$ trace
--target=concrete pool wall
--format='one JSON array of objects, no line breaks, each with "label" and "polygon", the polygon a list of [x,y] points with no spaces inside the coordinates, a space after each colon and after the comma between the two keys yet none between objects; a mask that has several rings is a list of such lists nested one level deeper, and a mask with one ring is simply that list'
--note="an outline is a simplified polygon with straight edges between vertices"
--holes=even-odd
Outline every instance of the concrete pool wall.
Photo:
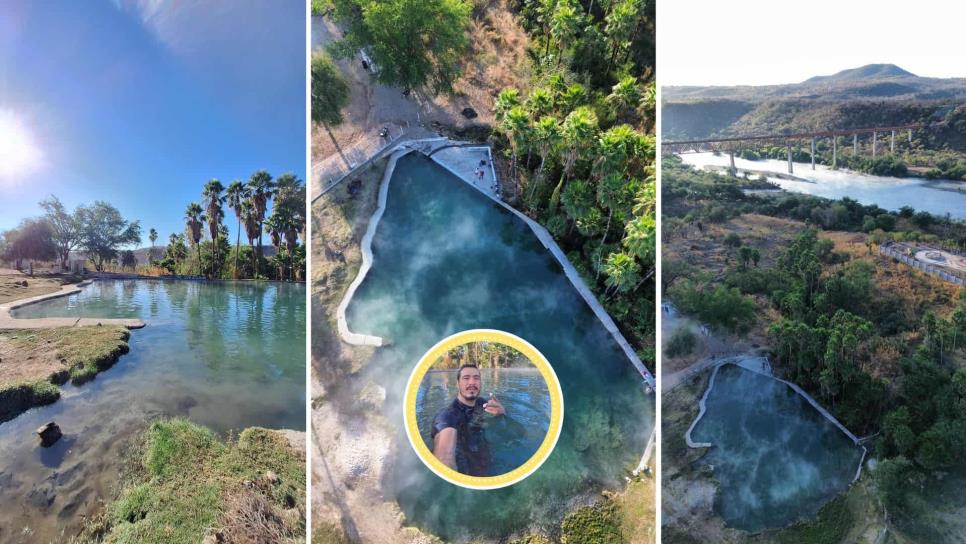
[{"label": "concrete pool wall", "polygon": [[685,435],[687,445],[692,448],[710,448],[714,444],[706,442],[695,442],[691,437],[692,432],[706,412],[706,406],[707,400],[715,384],[715,379],[720,369],[727,364],[732,364],[754,373],[771,378],[789,387],[804,398],[812,407],[832,423],[856,445],[862,448],[862,453],[852,483],[859,479],[863,463],[868,451],[866,447],[862,445],[861,440],[852,433],[798,385],[745,365],[741,365],[731,360],[726,360],[716,365],[709,380],[708,386],[699,403],[699,413],[689,427]]},{"label": "concrete pool wall", "polygon": [[80,293],[82,288],[92,284],[94,280],[86,280],[75,284],[65,285],[58,291],[0,304],[0,329],[32,329],[62,327],[107,325],[117,325],[132,329],[144,328],[145,324],[141,319],[83,318],[65,318],[53,317],[31,318],[15,318],[10,314],[13,310],[48,300],[72,295]]},{"label": "concrete pool wall", "polygon": [[[349,303],[371,267],[373,259],[371,245],[377,226],[385,211],[388,194],[388,187],[398,159],[413,151],[424,152],[430,159],[521,219],[528,225],[541,243],[554,257],[564,270],[565,275],[642,376],[653,393],[655,386],[654,377],[645,367],[611,318],[597,300],[546,229],[524,214],[504,202],[493,193],[479,186],[451,165],[435,156],[432,152],[443,147],[454,147],[445,139],[418,140],[401,144],[392,152],[380,185],[377,208],[372,217],[362,240],[361,247],[363,261],[358,274],[350,286],[337,309],[337,324],[341,338],[351,345],[381,346],[386,344],[386,340],[380,337],[355,333],[349,329],[345,316]],[[466,149],[486,149],[492,179],[496,181],[496,174],[489,146],[465,146]]]}]

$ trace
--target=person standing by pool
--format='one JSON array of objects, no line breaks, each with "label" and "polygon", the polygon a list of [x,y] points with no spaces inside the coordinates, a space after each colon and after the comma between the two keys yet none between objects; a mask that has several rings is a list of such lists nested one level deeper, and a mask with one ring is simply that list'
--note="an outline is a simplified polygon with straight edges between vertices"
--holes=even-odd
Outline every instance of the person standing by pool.
[{"label": "person standing by pool", "polygon": [[483,412],[496,416],[504,416],[506,412],[501,403],[491,394],[490,399],[486,401],[479,397],[483,382],[477,365],[463,364],[457,372],[458,394],[453,401],[436,415],[431,433],[434,456],[451,468],[463,474],[474,476],[487,476],[491,458],[489,446],[484,433],[483,420]]}]

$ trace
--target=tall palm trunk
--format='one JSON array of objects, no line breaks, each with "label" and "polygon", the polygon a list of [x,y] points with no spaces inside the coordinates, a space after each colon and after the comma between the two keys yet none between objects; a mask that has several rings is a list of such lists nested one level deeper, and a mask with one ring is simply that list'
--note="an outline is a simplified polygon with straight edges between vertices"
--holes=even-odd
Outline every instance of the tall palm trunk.
[{"label": "tall palm trunk", "polygon": [[240,248],[240,217],[237,222],[236,241],[236,252],[234,260],[234,271],[233,273],[234,279],[238,279],[238,260]]},{"label": "tall palm trunk", "polygon": [[598,251],[597,267],[595,279],[599,279],[601,261],[602,259],[603,247],[607,237],[612,217],[613,210],[609,209],[608,218],[606,226],[604,230],[604,234],[602,238],[600,251]]}]

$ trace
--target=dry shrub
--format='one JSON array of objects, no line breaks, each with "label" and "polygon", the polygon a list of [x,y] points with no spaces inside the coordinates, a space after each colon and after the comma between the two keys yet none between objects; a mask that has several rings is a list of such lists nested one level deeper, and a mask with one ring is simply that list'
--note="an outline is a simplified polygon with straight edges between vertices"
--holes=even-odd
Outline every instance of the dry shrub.
[{"label": "dry shrub", "polygon": [[215,534],[216,542],[230,544],[264,544],[294,541],[298,533],[293,524],[297,524],[298,515],[288,516],[278,511],[262,494],[247,489],[238,493],[231,494],[227,500],[227,508],[221,519],[221,526]]}]

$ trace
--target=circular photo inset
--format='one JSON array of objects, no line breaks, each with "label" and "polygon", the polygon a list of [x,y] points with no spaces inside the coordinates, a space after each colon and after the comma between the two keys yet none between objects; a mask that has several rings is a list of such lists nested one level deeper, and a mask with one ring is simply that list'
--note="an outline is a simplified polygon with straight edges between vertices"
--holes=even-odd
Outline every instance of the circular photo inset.
[{"label": "circular photo inset", "polygon": [[512,485],[535,471],[549,456],[559,437],[563,419],[563,397],[559,382],[551,366],[539,351],[523,339],[503,331],[479,329],[458,333],[439,342],[420,359],[407,384],[404,414],[407,435],[418,456],[436,474],[454,484],[475,489],[493,489]]}]

